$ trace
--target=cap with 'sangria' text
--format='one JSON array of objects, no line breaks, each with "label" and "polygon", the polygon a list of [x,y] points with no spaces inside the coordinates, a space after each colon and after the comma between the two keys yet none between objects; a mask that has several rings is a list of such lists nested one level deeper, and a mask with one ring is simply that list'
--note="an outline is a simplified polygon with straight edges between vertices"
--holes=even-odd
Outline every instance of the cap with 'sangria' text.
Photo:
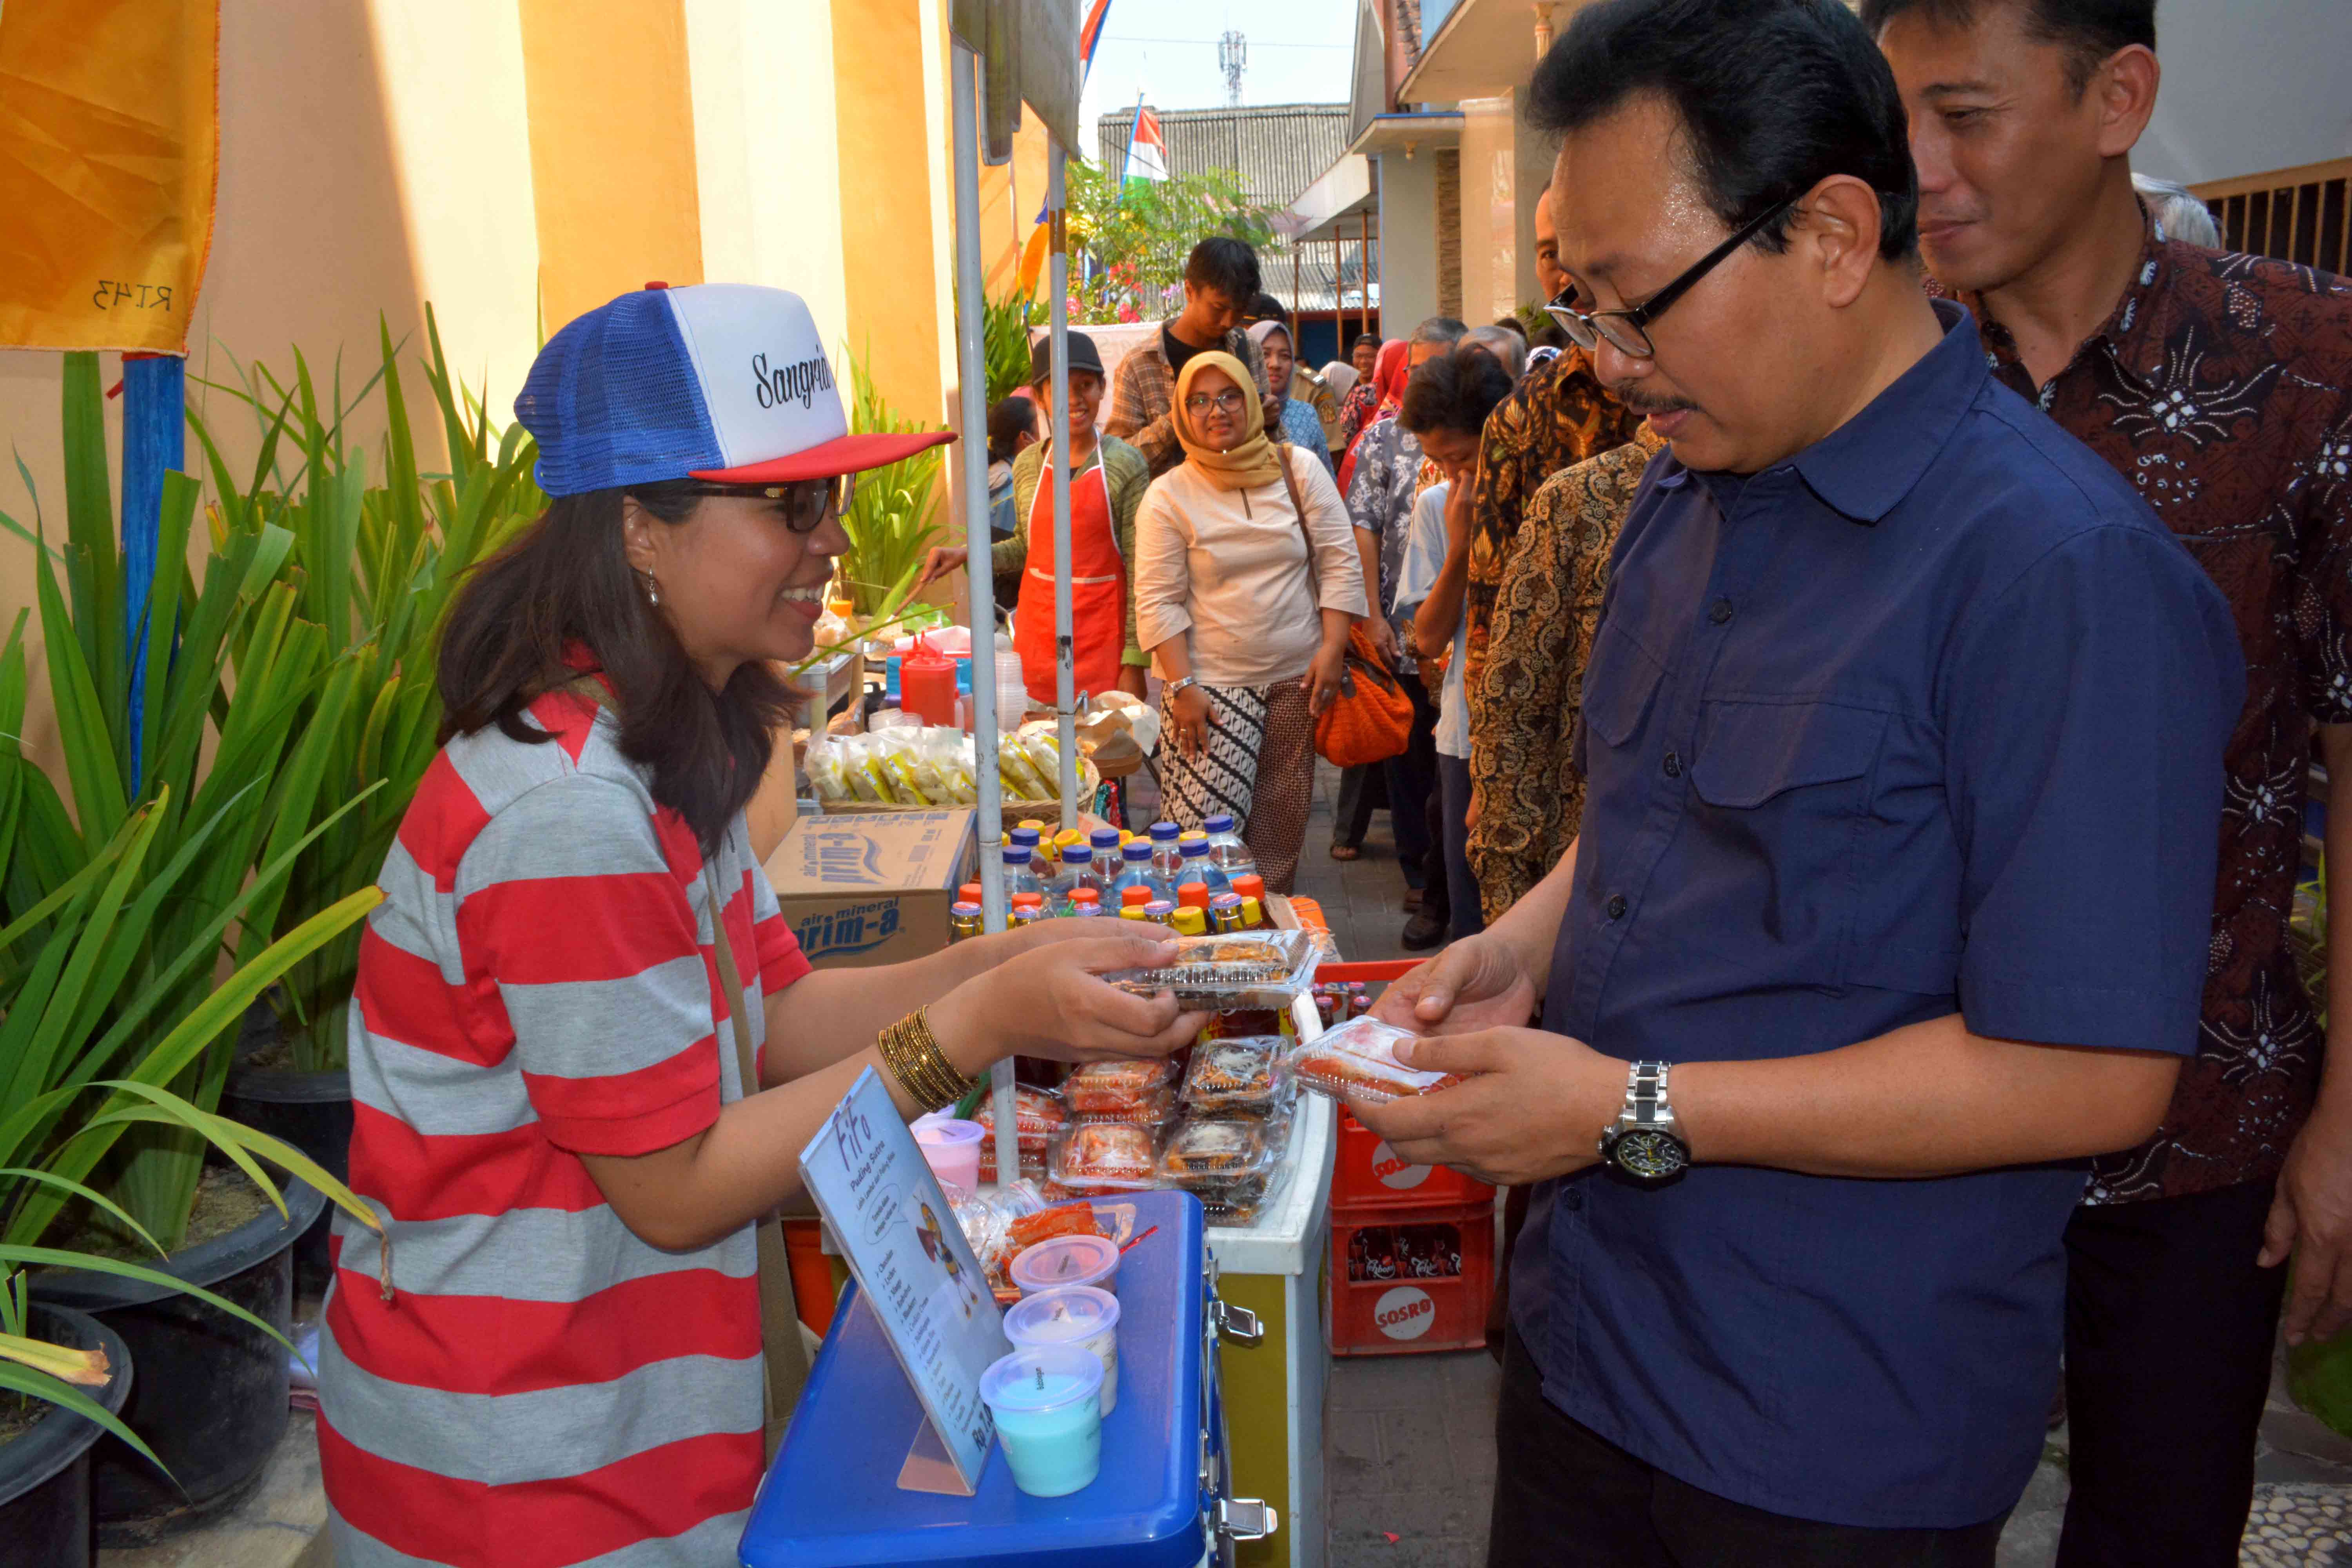
[{"label": "cap with 'sangria' text", "polygon": [[954,438],[950,431],[850,434],[826,353],[804,301],[787,290],[749,285],[704,284],[645,289],[624,295],[565,324],[540,352],[513,405],[516,416],[538,441],[538,483],[551,497],[688,478],[728,483],[764,484],[842,475],[880,467]]}]

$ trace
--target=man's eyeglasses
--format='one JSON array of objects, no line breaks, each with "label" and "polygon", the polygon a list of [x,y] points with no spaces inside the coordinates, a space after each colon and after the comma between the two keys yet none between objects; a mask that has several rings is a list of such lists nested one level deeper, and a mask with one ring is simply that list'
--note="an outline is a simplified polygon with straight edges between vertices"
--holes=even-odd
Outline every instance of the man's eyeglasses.
[{"label": "man's eyeglasses", "polygon": [[1655,352],[1645,329],[1719,264],[1796,205],[1800,198],[1792,196],[1752,220],[1652,296],[1643,306],[1617,310],[1589,312],[1573,308],[1578,288],[1573,282],[1545,309],[1580,348],[1592,353],[1602,337],[1629,358],[1650,359]]},{"label": "man's eyeglasses", "polygon": [[697,481],[687,484],[689,494],[740,497],[777,502],[788,531],[796,536],[813,533],[828,516],[839,516],[851,506],[856,489],[857,476],[853,474],[766,485]]},{"label": "man's eyeglasses", "polygon": [[1229,414],[1238,413],[1245,405],[1245,395],[1238,389],[1230,389],[1213,395],[1200,394],[1190,395],[1184,402],[1188,412],[1195,415],[1205,414],[1212,406]]}]

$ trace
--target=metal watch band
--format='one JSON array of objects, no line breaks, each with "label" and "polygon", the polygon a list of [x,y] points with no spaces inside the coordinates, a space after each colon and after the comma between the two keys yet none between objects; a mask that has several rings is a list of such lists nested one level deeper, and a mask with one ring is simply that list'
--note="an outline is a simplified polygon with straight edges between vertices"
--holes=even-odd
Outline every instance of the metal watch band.
[{"label": "metal watch band", "polygon": [[1669,1063],[1639,1061],[1630,1064],[1623,1119],[1634,1126],[1673,1126],[1674,1118],[1668,1095]]}]

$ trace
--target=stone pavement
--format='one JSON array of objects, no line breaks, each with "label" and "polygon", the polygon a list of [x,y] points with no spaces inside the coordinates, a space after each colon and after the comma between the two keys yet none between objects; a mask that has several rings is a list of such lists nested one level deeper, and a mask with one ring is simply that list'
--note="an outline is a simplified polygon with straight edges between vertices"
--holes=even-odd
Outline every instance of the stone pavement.
[{"label": "stone pavement", "polygon": [[[1480,1568],[1494,1475],[1492,1422],[1499,1373],[1488,1355],[1471,1353],[1338,1359],[1330,1372],[1326,1420],[1330,1568]],[[2352,1443],[2294,1405],[2285,1390],[2282,1356],[2261,1434],[2255,1504],[2241,1560],[2245,1568],[2352,1568]],[[1297,889],[1319,900],[1345,955],[1353,961],[1401,957],[1402,882],[1385,812],[1375,812],[1360,860],[1343,864],[1328,858],[1337,774],[1326,766],[1319,773]],[[2002,1536],[1999,1568],[2051,1568],[2067,1494],[2063,1426],[2051,1433],[2044,1458]]]}]

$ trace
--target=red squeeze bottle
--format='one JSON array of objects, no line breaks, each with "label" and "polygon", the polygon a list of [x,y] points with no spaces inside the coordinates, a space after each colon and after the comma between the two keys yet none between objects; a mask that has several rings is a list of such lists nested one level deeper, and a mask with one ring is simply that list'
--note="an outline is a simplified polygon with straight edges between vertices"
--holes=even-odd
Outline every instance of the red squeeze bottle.
[{"label": "red squeeze bottle", "polygon": [[1210,890],[1206,884],[1202,882],[1189,882],[1181,885],[1178,889],[1178,902],[1180,906],[1189,906],[1200,909],[1205,912],[1209,909]]},{"label": "red squeeze bottle", "polygon": [[952,728],[957,722],[957,688],[955,661],[932,648],[923,638],[918,637],[913,650],[900,661],[901,710],[919,715],[927,725]]}]

